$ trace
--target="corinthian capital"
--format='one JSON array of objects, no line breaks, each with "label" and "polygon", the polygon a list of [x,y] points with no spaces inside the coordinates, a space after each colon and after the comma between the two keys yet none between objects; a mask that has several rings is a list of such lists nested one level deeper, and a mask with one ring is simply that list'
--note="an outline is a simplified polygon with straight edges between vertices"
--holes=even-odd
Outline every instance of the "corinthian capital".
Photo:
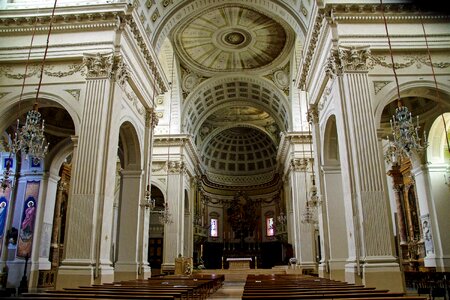
[{"label": "corinthian capital", "polygon": [[369,66],[370,51],[367,47],[361,48],[353,47],[348,48],[346,47],[339,47],[339,54],[342,66],[345,71],[367,71]]},{"label": "corinthian capital", "polygon": [[98,53],[94,55],[87,54],[84,56],[83,61],[87,69],[86,78],[103,78],[105,77],[110,78],[112,74],[112,70],[114,62],[114,57],[113,53],[103,54]]},{"label": "corinthian capital", "polygon": [[169,173],[181,173],[184,169],[184,162],[180,161],[169,161],[168,164],[168,169]]},{"label": "corinthian capital", "polygon": [[304,158],[299,158],[301,159],[292,159],[291,162],[291,166],[294,171],[306,171],[308,166],[308,159]]}]

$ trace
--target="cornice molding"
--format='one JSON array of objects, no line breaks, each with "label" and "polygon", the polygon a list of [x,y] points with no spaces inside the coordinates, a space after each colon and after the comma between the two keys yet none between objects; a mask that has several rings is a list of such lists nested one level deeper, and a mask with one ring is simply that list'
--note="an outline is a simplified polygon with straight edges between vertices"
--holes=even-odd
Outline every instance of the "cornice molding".
[{"label": "cornice molding", "polygon": [[[300,70],[300,74],[298,84],[298,88],[303,89],[305,86],[311,64],[312,58],[316,50],[318,38],[325,23],[323,22],[324,18],[330,23],[338,21],[347,21],[363,23],[378,22],[383,22],[380,4],[327,4],[325,7],[318,10],[314,24],[313,29],[305,56],[302,62],[303,66]],[[391,23],[397,23],[424,20],[425,22],[430,21],[445,21],[450,19],[450,15],[440,14],[429,14],[429,12],[420,12],[414,5],[400,4],[385,4],[384,8],[386,19]],[[361,37],[367,37],[362,35]]]},{"label": "cornice molding", "polygon": [[[165,93],[168,89],[165,81],[162,76],[157,63],[154,59],[137,23],[135,19],[131,13],[132,9],[126,4],[122,3],[119,5],[114,5],[112,10],[111,6],[102,6],[96,9],[104,11],[94,11],[90,8],[83,12],[82,7],[78,7],[78,11],[72,11],[65,7],[59,8],[58,15],[54,16],[52,28],[52,32],[63,31],[70,31],[75,30],[80,31],[95,30],[108,28],[115,29],[122,29],[125,24],[128,26],[152,74],[155,78],[159,89],[159,93]],[[13,11],[18,15],[12,14],[0,14],[0,33],[23,33],[32,32],[36,29],[37,32],[49,32],[50,10],[44,15],[35,15],[35,10],[21,10],[17,12]]]},{"label": "cornice molding", "polygon": [[319,8],[313,27],[313,32],[312,32],[308,48],[305,57],[303,61],[303,67],[301,68],[301,72],[299,81],[298,88],[302,89],[304,88],[311,64],[312,58],[315,52],[319,36],[324,23],[323,21],[325,17],[324,10]]}]

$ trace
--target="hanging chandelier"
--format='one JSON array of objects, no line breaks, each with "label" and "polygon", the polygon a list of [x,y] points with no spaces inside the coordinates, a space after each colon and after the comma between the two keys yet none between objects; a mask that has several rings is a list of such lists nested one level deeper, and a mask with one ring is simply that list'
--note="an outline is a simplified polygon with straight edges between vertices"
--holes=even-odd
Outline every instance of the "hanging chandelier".
[{"label": "hanging chandelier", "polygon": [[[0,187],[4,190],[9,187],[11,187],[13,183],[11,179],[12,172],[11,167],[12,158],[15,157],[19,151],[27,160],[30,156],[33,160],[34,165],[38,165],[41,159],[43,159],[48,152],[49,143],[47,143],[44,133],[45,126],[45,122],[41,117],[37,104],[42,83],[44,68],[49,46],[49,40],[52,28],[57,2],[57,0],[55,0],[50,20],[45,49],[40,69],[39,82],[37,88],[35,100],[32,110],[29,111],[26,116],[25,124],[21,127],[19,117],[17,117],[17,124],[13,139],[9,133],[8,149],[10,154],[8,162],[3,171],[3,176],[0,182]],[[19,98],[19,107],[18,112],[20,112],[20,103],[22,99],[32,49],[37,25],[38,17],[36,17],[30,45],[22,83],[21,92]]]},{"label": "hanging chandelier", "polygon": [[166,202],[165,201],[163,210],[159,211],[159,220],[160,224],[171,224],[173,223],[172,216],[169,210],[168,203]]},{"label": "hanging chandelier", "polygon": [[309,200],[306,204],[305,210],[302,212],[301,219],[301,223],[306,224],[311,224],[313,225],[318,223],[316,218],[315,217],[315,207],[312,207],[309,203],[308,204]]},{"label": "hanging chandelier", "polygon": [[420,128],[418,115],[415,123],[412,116],[407,107],[403,105],[401,101],[399,84],[396,71],[388,28],[382,0],[380,0],[382,16],[384,21],[385,29],[388,41],[389,50],[397,91],[397,107],[390,121],[393,140],[392,142],[388,136],[389,145],[384,155],[385,161],[389,164],[399,164],[406,159],[410,159],[414,153],[421,155],[427,146],[426,136],[424,132],[424,139],[422,140],[419,135],[419,130]]},{"label": "hanging chandelier", "polygon": [[147,185],[147,187],[144,196],[144,203],[141,205],[147,209],[149,208],[152,212],[153,211],[156,205],[156,199],[151,197],[150,185]]},{"label": "hanging chandelier", "polygon": [[11,153],[15,154],[20,151],[23,156],[27,159],[31,157],[35,165],[36,165],[44,158],[48,151],[49,142],[47,143],[44,135],[45,121],[41,119],[41,115],[38,110],[36,103],[32,109],[27,114],[25,123],[20,129],[19,118],[17,121],[16,131],[13,139],[10,138],[10,149]]}]

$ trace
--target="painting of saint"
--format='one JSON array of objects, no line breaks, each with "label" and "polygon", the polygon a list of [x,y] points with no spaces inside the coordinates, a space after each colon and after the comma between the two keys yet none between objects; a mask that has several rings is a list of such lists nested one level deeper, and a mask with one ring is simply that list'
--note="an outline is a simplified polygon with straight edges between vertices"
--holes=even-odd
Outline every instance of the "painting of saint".
[{"label": "painting of saint", "polygon": [[34,226],[36,214],[36,202],[34,197],[29,196],[25,202],[23,214],[19,232],[19,243],[17,256],[24,257],[31,254],[32,243],[32,239],[34,230]]}]

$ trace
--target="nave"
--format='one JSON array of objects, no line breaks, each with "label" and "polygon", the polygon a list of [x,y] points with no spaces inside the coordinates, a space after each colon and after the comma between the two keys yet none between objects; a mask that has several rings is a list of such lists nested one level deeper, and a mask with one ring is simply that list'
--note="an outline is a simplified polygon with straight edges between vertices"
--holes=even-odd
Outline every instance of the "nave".
[{"label": "nave", "polygon": [[[418,295],[416,290],[410,290],[406,293],[400,292],[392,292],[387,290],[318,277],[317,275],[303,275],[299,270],[275,268],[270,270],[255,270],[215,270],[197,271],[189,275],[162,275],[144,279],[117,281],[111,283],[97,284],[89,286],[80,286],[76,288],[50,289],[38,291],[23,292],[19,295],[11,295],[10,299],[61,299],[65,300],[80,299],[170,299],[176,300],[189,299],[200,299],[204,300],[219,299],[322,299],[326,300],[337,299],[361,299],[384,300],[392,299],[415,300],[432,299],[427,295]],[[447,295],[443,294],[442,299],[447,299]],[[433,296],[433,299],[441,299]]]}]

